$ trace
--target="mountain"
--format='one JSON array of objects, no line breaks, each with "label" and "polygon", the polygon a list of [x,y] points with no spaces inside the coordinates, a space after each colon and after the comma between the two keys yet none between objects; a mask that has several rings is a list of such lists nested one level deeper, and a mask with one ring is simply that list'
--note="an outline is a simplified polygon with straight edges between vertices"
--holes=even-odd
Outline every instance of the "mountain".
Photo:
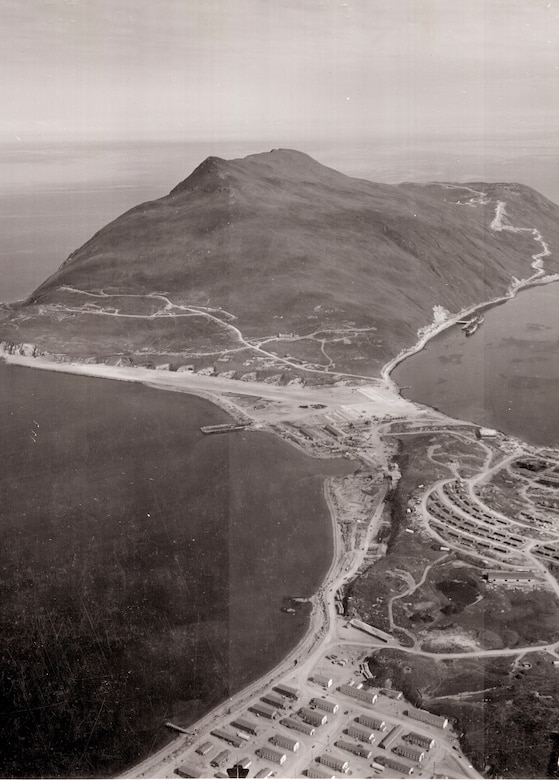
[{"label": "mountain", "polygon": [[[232,161],[209,157],[165,197],[139,205],[114,220],[68,257],[59,270],[42,284],[23,305],[8,307],[0,313],[0,340],[13,344],[27,342],[56,358],[181,365],[274,378],[278,382],[298,375],[309,381],[334,381],[334,371],[365,376],[376,375],[387,360],[416,341],[418,328],[430,324],[436,304],[453,312],[504,294],[513,279],[531,276],[531,256],[542,249],[531,229],[539,230],[553,253],[544,260],[547,272],[559,271],[553,248],[559,246],[559,207],[526,186],[505,184],[417,184],[385,185],[348,177],[295,150],[275,150]],[[523,231],[491,229],[499,200],[506,204],[502,223],[527,229]]]}]

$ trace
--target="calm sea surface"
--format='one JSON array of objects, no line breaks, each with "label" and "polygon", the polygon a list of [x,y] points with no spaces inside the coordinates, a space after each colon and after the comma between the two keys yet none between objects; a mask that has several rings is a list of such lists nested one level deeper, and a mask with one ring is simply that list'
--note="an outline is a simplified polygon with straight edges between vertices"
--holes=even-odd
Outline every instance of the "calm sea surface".
[{"label": "calm sea surface", "polygon": [[164,718],[184,725],[279,662],[303,634],[308,621],[306,609],[293,616],[280,611],[286,596],[310,596],[317,590],[332,560],[332,539],[329,516],[322,492],[325,476],[352,471],[348,461],[310,459],[272,435],[255,433],[203,436],[198,427],[230,419],[215,406],[191,395],[154,390],[140,385],[38,371],[0,364],[0,439],[2,455],[2,484],[0,568],[0,617],[2,668],[0,679],[0,776],[111,776],[158,744]]},{"label": "calm sea surface", "polygon": [[431,340],[425,349],[402,362],[391,375],[394,380],[403,389],[404,396],[439,409],[447,414],[499,429],[534,444],[559,446],[559,283],[524,290],[515,299],[485,312],[485,321],[473,336],[466,337],[459,325],[449,328]]}]

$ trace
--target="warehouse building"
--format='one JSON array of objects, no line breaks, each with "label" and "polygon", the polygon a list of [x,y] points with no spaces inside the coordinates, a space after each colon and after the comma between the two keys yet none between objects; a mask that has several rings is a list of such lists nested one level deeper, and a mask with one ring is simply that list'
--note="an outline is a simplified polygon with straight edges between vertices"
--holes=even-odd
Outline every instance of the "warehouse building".
[{"label": "warehouse building", "polygon": [[331,780],[335,780],[336,775],[324,768],[314,765],[312,765],[307,768],[306,773],[307,777],[312,778],[327,778]]},{"label": "warehouse building", "polygon": [[279,765],[283,765],[286,761],[287,757],[285,753],[275,750],[266,745],[256,750],[256,755],[266,760],[270,761]]},{"label": "warehouse building", "polygon": [[516,582],[533,580],[535,576],[534,572],[525,570],[506,571],[496,570],[485,570],[482,576],[489,582]]},{"label": "warehouse building", "polygon": [[267,693],[260,699],[265,703],[277,708],[278,709],[285,709],[285,701],[283,697],[277,694],[271,693]]},{"label": "warehouse building", "polygon": [[283,748],[292,752],[298,751],[300,747],[300,742],[297,740],[282,734],[278,733],[270,737],[269,741],[276,746]]},{"label": "warehouse building", "polygon": [[325,688],[330,688],[333,684],[333,678],[323,674],[314,674],[310,679],[317,684]]},{"label": "warehouse building", "polygon": [[342,693],[355,699],[371,704],[375,704],[378,698],[377,694],[367,689],[356,686],[352,686],[348,684],[343,684],[337,689]]},{"label": "warehouse building", "polygon": [[358,619],[354,618],[350,620],[350,625],[384,642],[388,642],[392,640],[392,636],[379,629],[364,622]]},{"label": "warehouse building", "polygon": [[429,750],[433,748],[436,744],[434,739],[430,737],[425,736],[416,732],[410,732],[403,736],[403,739],[408,742],[419,746],[425,750]]},{"label": "warehouse building", "polygon": [[325,725],[328,721],[328,716],[321,712],[307,708],[302,708],[299,712],[302,719],[313,726],[318,727]]},{"label": "warehouse building", "polygon": [[308,736],[313,736],[316,731],[315,727],[310,724],[297,720],[293,718],[285,718],[280,721],[281,725],[291,729],[299,732]]},{"label": "warehouse building", "polygon": [[397,690],[388,688],[386,689],[380,689],[380,693],[392,699],[399,700],[403,698],[403,693]]},{"label": "warehouse building", "polygon": [[335,742],[334,745],[340,749],[366,759],[369,759],[372,755],[372,750],[365,746],[347,741],[342,739]]},{"label": "warehouse building", "polygon": [[272,720],[278,717],[278,711],[273,707],[262,702],[257,702],[253,704],[247,709],[259,717],[264,717],[268,719]]},{"label": "warehouse building", "polygon": [[255,774],[255,778],[268,778],[274,775],[274,771],[272,769],[264,768],[262,769],[261,769]]},{"label": "warehouse building", "polygon": [[279,682],[274,688],[274,690],[283,695],[293,700],[297,700],[300,694],[298,689],[292,686],[286,685]]},{"label": "warehouse building", "polygon": [[397,755],[415,762],[420,763],[425,759],[425,753],[421,748],[406,744],[400,744],[393,748],[393,752]]},{"label": "warehouse building", "polygon": [[361,714],[357,719],[358,723],[369,728],[384,732],[386,729],[386,725],[385,721],[379,719],[371,715],[367,714]]},{"label": "warehouse building", "polygon": [[348,772],[350,766],[348,761],[342,758],[337,757],[331,754],[325,753],[318,757],[318,762],[322,765],[326,766],[334,770],[335,772],[344,774]]},{"label": "warehouse building", "polygon": [[310,703],[313,706],[317,708],[325,711],[329,713],[335,714],[339,709],[339,705],[335,702],[331,700],[324,698],[313,698]]},{"label": "warehouse building", "polygon": [[476,430],[476,435],[480,438],[494,438],[498,436],[498,431],[494,429],[486,427],[481,427]]},{"label": "warehouse building", "polygon": [[228,760],[231,753],[231,750],[224,750],[217,754],[215,758],[210,762],[212,766],[216,767],[220,766]]},{"label": "warehouse building", "polygon": [[232,726],[253,736],[257,736],[258,732],[257,726],[254,722],[241,717],[231,722]]},{"label": "warehouse building", "polygon": [[390,730],[382,739],[379,743],[379,747],[388,750],[396,741],[399,737],[403,729],[402,725],[396,725],[390,729]]},{"label": "warehouse building", "polygon": [[448,726],[448,718],[433,714],[425,710],[411,708],[403,713],[409,717],[418,721],[443,729]]},{"label": "warehouse building", "polygon": [[343,434],[343,433],[332,425],[331,424],[327,424],[323,426],[325,431],[337,438],[339,438],[344,435]]},{"label": "warehouse building", "polygon": [[235,735],[223,729],[218,728],[211,731],[211,734],[229,743],[235,747],[240,747],[245,743],[242,739]]},{"label": "warehouse building", "polygon": [[414,773],[414,768],[389,756],[376,755],[376,762],[382,765],[386,768],[392,769],[399,772],[403,774],[410,775]]},{"label": "warehouse building", "polygon": [[199,778],[203,776],[200,772],[189,765],[183,764],[175,769],[175,773],[181,777],[186,778]]},{"label": "warehouse building", "polygon": [[369,729],[359,725],[355,723],[351,723],[348,727],[347,732],[349,736],[358,740],[370,743],[371,745],[375,740],[375,736],[373,731]]},{"label": "warehouse building", "polygon": [[202,744],[196,749],[196,753],[197,753],[203,756],[207,755],[211,751],[213,747],[213,743],[209,741],[207,741]]}]

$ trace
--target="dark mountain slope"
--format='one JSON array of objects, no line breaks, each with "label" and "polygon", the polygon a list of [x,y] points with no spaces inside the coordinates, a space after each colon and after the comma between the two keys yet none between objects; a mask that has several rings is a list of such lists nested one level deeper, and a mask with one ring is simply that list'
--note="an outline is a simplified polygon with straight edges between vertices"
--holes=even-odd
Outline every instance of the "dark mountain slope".
[{"label": "dark mountain slope", "polygon": [[[236,316],[235,324],[246,337],[271,337],[285,332],[303,335],[322,329],[338,329],[356,349],[341,349],[340,341],[332,345],[337,370],[363,374],[375,373],[384,361],[415,341],[417,329],[431,322],[433,306],[439,304],[453,311],[504,293],[513,278],[531,276],[531,255],[539,249],[532,234],[490,230],[498,200],[505,200],[512,223],[539,229],[551,246],[558,243],[558,207],[521,185],[471,185],[491,194],[486,205],[464,205],[474,194],[458,186],[382,185],[345,176],[296,151],[276,150],[238,160],[207,159],[166,197],[137,206],[105,227],[76,252],[36,291],[24,307],[26,319],[22,324],[20,312],[0,329],[0,339],[17,335],[48,349],[72,355],[93,355],[102,359],[111,354],[166,353],[175,361],[200,351],[196,333],[191,333],[186,319],[174,322],[174,335],[153,341],[154,321],[143,321],[114,323],[114,337],[96,331],[90,317],[77,341],[53,317],[53,306],[107,305],[111,301],[87,298],[59,289],[65,286],[114,294],[166,292],[173,303],[220,307]],[[278,353],[326,364],[316,342],[291,342],[287,351],[279,344]],[[219,324],[204,320],[210,343]],[[367,338],[351,336],[350,328],[369,328]],[[232,333],[222,331],[234,347],[239,345]]]}]

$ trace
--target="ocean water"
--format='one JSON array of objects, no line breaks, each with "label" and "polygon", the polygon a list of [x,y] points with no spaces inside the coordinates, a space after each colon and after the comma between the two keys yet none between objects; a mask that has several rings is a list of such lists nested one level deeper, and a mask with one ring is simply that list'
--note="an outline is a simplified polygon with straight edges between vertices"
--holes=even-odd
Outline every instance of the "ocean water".
[{"label": "ocean water", "polygon": [[473,336],[466,337],[459,325],[448,328],[429,341],[424,349],[403,361],[392,374],[394,381],[403,389],[402,394],[406,397],[436,408],[449,415],[498,429],[533,444],[559,447],[559,282],[527,289],[519,293],[515,299],[485,311],[484,322]]}]

